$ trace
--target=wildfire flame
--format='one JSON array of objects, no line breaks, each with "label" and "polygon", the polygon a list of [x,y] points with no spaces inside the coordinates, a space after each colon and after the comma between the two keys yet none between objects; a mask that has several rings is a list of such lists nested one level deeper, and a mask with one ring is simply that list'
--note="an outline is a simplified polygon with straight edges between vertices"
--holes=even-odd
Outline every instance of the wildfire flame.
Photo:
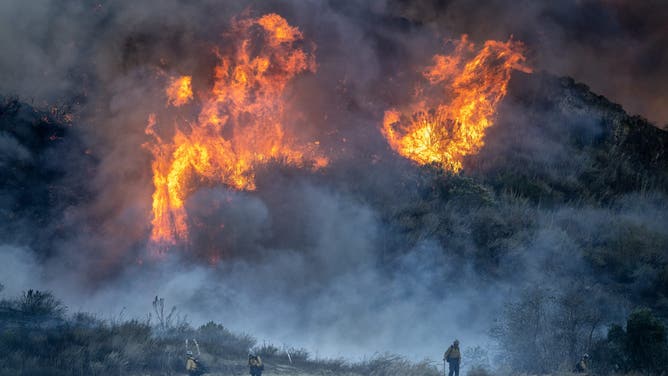
[{"label": "wildfire flame", "polygon": [[[464,157],[478,152],[484,144],[484,137],[486,129],[493,125],[494,117],[498,104],[506,95],[508,83],[513,69],[528,73],[532,70],[526,66],[522,43],[512,40],[506,42],[486,41],[483,47],[476,52],[475,45],[464,35],[460,40],[455,42],[455,49],[451,55],[437,55],[433,57],[433,64],[425,69],[421,74],[427,82],[427,88],[416,92],[415,101],[402,110],[392,109],[385,112],[382,128],[382,132],[391,147],[401,155],[420,164],[435,163],[455,172],[461,170]],[[425,95],[426,90],[438,90],[436,95]]]},{"label": "wildfire flame", "polygon": [[188,103],[189,101],[193,99],[192,84],[191,85],[192,77],[190,76],[182,76],[178,78],[172,78],[171,82],[168,86],[165,91],[168,99],[167,103],[177,107],[181,106]]},{"label": "wildfire flame", "polygon": [[[301,48],[303,36],[297,28],[290,26],[286,20],[277,14],[270,14],[257,18],[233,19],[230,35],[231,44],[223,51],[215,50],[219,61],[215,69],[213,88],[201,98],[202,107],[196,122],[178,125],[170,141],[163,140],[156,130],[156,115],[150,116],[146,131],[155,141],[146,145],[154,157],[152,165],[154,189],[152,211],[153,215],[151,241],[158,244],[172,244],[188,239],[187,215],[184,205],[197,179],[226,185],[241,190],[255,190],[254,168],[275,158],[292,165],[303,166],[310,163],[317,167],[326,165],[328,160],[317,154],[317,142],[301,143],[284,128],[286,102],[283,95],[289,82],[303,72],[316,72],[315,56]],[[169,105],[179,106],[192,99],[191,78],[187,76],[172,81],[166,90]]]}]

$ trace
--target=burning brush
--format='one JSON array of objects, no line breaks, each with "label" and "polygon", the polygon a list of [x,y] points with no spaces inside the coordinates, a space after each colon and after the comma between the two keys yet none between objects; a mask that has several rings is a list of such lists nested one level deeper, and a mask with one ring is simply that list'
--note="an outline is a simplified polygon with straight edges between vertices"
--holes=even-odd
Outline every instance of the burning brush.
[{"label": "burning brush", "polygon": [[[302,32],[276,13],[256,18],[240,18],[233,20],[229,36],[229,47],[215,51],[218,58],[214,73],[214,83],[209,91],[198,95],[201,106],[197,119],[192,122],[177,122],[172,139],[163,139],[157,129],[157,115],[150,115],[146,132],[154,141],[145,145],[153,155],[153,211],[151,242],[159,249],[188,240],[187,214],[184,205],[197,180],[223,185],[240,190],[254,190],[256,167],[275,159],[294,166],[325,166],[329,160],[318,152],[318,142],[302,142],[285,127],[286,103],[283,95],[289,83],[298,75],[316,71],[315,55],[303,48]],[[453,171],[460,171],[464,157],[478,152],[484,144],[485,130],[492,125],[498,104],[506,94],[512,70],[531,71],[524,63],[523,44],[512,40],[506,42],[488,41],[479,49],[464,36],[455,42],[453,54],[433,56],[433,64],[421,72],[426,84],[426,90],[417,90],[413,102],[401,108],[386,110],[381,131],[392,148],[398,153],[421,164],[436,163]],[[166,89],[167,105],[178,107],[193,101],[192,79],[189,75],[171,79]]]},{"label": "burning brush", "polygon": [[486,41],[483,47],[476,52],[476,47],[464,35],[460,40],[455,42],[455,51],[450,55],[434,55],[433,64],[425,69],[422,74],[427,83],[427,90],[417,90],[413,102],[401,109],[391,109],[385,112],[382,128],[382,132],[390,145],[397,153],[420,164],[436,163],[455,172],[461,170],[464,157],[478,152],[484,144],[485,130],[493,125],[494,117],[498,104],[506,95],[508,83],[513,69],[529,73],[531,69],[524,65],[523,45],[519,42],[511,40],[506,42]]},{"label": "burning brush", "polygon": [[[214,73],[214,84],[210,91],[201,96],[202,107],[198,117],[193,123],[178,124],[171,140],[162,139],[156,129],[156,115],[150,116],[146,131],[155,141],[146,145],[154,157],[152,166],[155,191],[153,195],[153,214],[151,239],[154,244],[172,245],[189,238],[184,203],[192,189],[193,180],[199,179],[222,184],[241,190],[255,190],[254,173],[255,167],[276,158],[292,165],[303,166],[308,162],[317,167],[326,165],[329,161],[317,153],[317,143],[302,143],[284,127],[285,105],[283,94],[289,82],[299,74],[316,71],[315,56],[299,47],[303,37],[300,31],[277,14],[269,14],[258,18],[242,18],[233,21],[229,37],[231,43],[229,49],[216,51],[219,60]],[[193,97],[190,76],[185,76],[171,81],[166,91],[168,105],[180,106],[189,102]]]}]

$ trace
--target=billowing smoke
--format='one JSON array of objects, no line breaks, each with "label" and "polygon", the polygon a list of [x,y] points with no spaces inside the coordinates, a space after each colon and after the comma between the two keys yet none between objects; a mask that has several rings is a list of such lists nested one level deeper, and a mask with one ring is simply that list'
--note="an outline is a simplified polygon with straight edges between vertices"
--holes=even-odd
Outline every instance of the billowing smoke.
[{"label": "billowing smoke", "polygon": [[474,40],[502,39],[511,34],[529,45],[536,67],[572,77],[579,81],[586,82],[593,90],[624,106],[629,113],[642,115],[661,127],[668,122],[668,113],[664,105],[668,99],[668,93],[662,83],[668,78],[666,45],[668,41],[668,25],[663,21],[668,14],[668,6],[664,3],[654,1],[639,3],[625,0],[538,2],[519,3],[505,0],[488,0],[476,2],[453,0],[426,0],[422,1],[399,0],[391,2],[390,8],[399,14],[440,31],[470,34]]},{"label": "billowing smoke", "polygon": [[[0,166],[19,166],[32,173],[6,172],[20,187],[3,184],[0,199],[3,209],[0,273],[7,294],[34,287],[52,289],[71,309],[141,317],[149,312],[151,299],[158,294],[196,324],[211,320],[274,342],[308,347],[323,356],[359,356],[386,351],[439,360],[444,345],[457,336],[465,346],[487,344],[490,327],[504,305],[528,286],[548,285],[557,290],[598,288],[596,255],[583,255],[592,243],[616,244],[619,229],[635,229],[668,238],[660,219],[668,213],[664,194],[649,181],[630,186],[609,185],[609,195],[586,191],[608,186],[599,156],[591,151],[604,144],[624,112],[572,83],[546,75],[520,76],[500,110],[498,125],[489,129],[487,147],[463,166],[486,184],[475,184],[469,176],[452,176],[415,165],[394,154],[378,130],[385,110],[406,100],[412,90],[410,77],[443,47],[443,38],[457,39],[465,32],[475,41],[515,38],[526,42],[533,67],[577,78],[653,120],[666,121],[668,114],[660,104],[668,95],[661,86],[666,51],[654,49],[662,43],[661,22],[632,34],[635,12],[652,13],[617,1],[585,6],[575,2],[519,6],[493,0],[476,6],[465,2],[340,1],[241,1],[84,2],[53,0],[37,4],[10,0],[0,5],[0,73],[0,93],[44,109],[56,106],[73,117],[53,142],[49,133],[22,138],[4,128],[0,133]],[[292,121],[286,126],[319,139],[320,150],[332,158],[328,167],[314,171],[271,162],[256,171],[256,191],[241,191],[204,181],[186,198],[190,239],[157,260],[147,252],[151,221],[151,155],[142,145],[150,141],[144,130],[150,113],[165,111],[164,87],[170,77],[192,74],[194,94],[211,88],[216,48],[234,16],[277,12],[302,31],[306,43],[316,44],[317,72],[297,76],[288,91]],[[504,188],[501,179],[514,169],[525,171],[535,179],[524,193]],[[606,320],[617,320],[633,302],[615,290],[599,294],[616,302]],[[42,118],[38,110],[10,111],[7,99],[2,114],[16,124]],[[632,65],[617,61],[619,44],[635,46],[622,54],[625,62],[646,59],[658,62],[644,64],[651,72],[626,71]],[[634,279],[627,291],[647,292],[652,273]],[[581,7],[590,14],[604,14],[600,25],[585,22]],[[62,118],[51,114],[50,126]]]}]

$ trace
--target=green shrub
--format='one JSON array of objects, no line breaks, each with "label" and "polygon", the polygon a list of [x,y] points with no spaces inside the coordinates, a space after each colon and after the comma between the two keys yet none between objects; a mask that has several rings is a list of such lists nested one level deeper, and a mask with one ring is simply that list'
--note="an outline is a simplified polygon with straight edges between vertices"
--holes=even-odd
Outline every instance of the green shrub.
[{"label": "green shrub", "polygon": [[633,312],[629,317],[627,321],[626,336],[626,348],[630,368],[636,370],[653,372],[657,373],[663,369],[668,362],[668,351],[665,325],[658,320],[649,309],[640,309]]},{"label": "green shrub", "polygon": [[65,308],[60,301],[54,298],[53,293],[31,289],[23,293],[17,303],[17,308],[24,314],[28,316],[42,316],[61,317],[65,312]]},{"label": "green shrub", "polygon": [[256,342],[254,338],[248,335],[240,335],[234,334],[222,325],[212,322],[208,322],[197,329],[193,336],[204,346],[206,346],[208,352],[214,355],[227,357],[234,356],[246,356],[247,350],[255,346]]},{"label": "green shrub", "polygon": [[625,329],[618,325],[611,326],[605,339],[597,342],[592,351],[592,369],[600,374],[607,374],[621,372],[641,372],[645,374],[661,374],[668,362],[668,353],[667,334],[665,325],[655,317],[649,309],[641,308],[632,312],[628,318]]}]

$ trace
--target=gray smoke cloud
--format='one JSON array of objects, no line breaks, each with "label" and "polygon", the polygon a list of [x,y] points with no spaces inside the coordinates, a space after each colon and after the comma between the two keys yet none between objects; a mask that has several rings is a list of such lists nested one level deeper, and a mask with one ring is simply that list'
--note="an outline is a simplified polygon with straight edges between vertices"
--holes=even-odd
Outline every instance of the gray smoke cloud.
[{"label": "gray smoke cloud", "polygon": [[663,84],[668,77],[666,44],[668,46],[668,27],[664,21],[668,14],[668,4],[660,1],[639,2],[620,0],[582,1],[572,0],[556,2],[542,1],[525,1],[489,0],[470,2],[463,0],[398,0],[390,2],[390,8],[398,14],[427,25],[440,32],[469,34],[474,42],[489,39],[506,39],[511,35],[527,44],[531,52],[531,60],[536,68],[569,76],[586,83],[595,91],[624,106],[629,113],[642,115],[659,126],[665,126],[668,122],[668,111],[664,104],[668,99],[668,92]]},{"label": "gray smoke cloud", "polygon": [[[82,180],[90,195],[49,219],[50,227],[67,228],[66,235],[31,244],[29,235],[39,227],[27,220],[21,242],[10,238],[0,248],[0,270],[7,297],[28,288],[50,288],[74,310],[85,310],[112,317],[123,312],[137,318],[148,314],[153,296],[161,296],[197,325],[212,320],[263,339],[305,347],[323,356],[359,357],[389,350],[416,358],[440,359],[445,344],[458,337],[464,346],[488,344],[490,326],[504,305],[527,286],[544,285],[567,289],[577,274],[581,285],[595,284],[590,263],[579,252],[589,239],[610,236],[607,229],[633,225],[666,236],[661,219],[668,211],[664,195],[630,193],[605,207],[586,208],[575,203],[556,207],[543,207],[493,194],[498,206],[462,205],[449,201],[430,210],[410,206],[429,195],[419,191],[420,171],[391,153],[377,129],[383,111],[411,93],[406,79],[440,49],[443,38],[468,33],[475,40],[516,38],[527,42],[535,67],[574,76],[655,121],[668,118],[658,98],[666,98],[661,64],[651,65],[653,74],[637,71],[627,62],[654,56],[662,42],[659,22],[637,34],[629,33],[633,21],[619,13],[626,3],[592,3],[589,13],[606,9],[600,25],[585,24],[576,2],[511,4],[494,0],[482,3],[374,1],[185,2],[176,0],[157,2],[114,1],[95,3],[52,0],[38,3],[7,1],[0,4],[0,45],[6,53],[0,58],[0,92],[39,104],[73,104],[76,117],[71,128],[95,161],[92,173],[79,177],[88,164],[54,157],[52,163],[67,167],[66,179]],[[152,190],[150,157],[142,146],[147,140],[144,130],[148,114],[164,108],[164,83],[169,75],[193,74],[195,90],[206,88],[216,58],[209,51],[220,42],[231,18],[247,10],[258,13],[278,11],[317,45],[318,73],[297,78],[291,90],[292,106],[301,116],[288,126],[322,137],[322,148],[336,156],[325,173],[268,167],[257,175],[258,192],[239,192],[220,187],[202,187],[190,196],[186,206],[191,218],[191,246],[174,251],[162,262],[144,261]],[[525,113],[522,105],[510,101],[503,108],[505,126],[491,131],[487,157],[479,165],[493,170],[508,153],[519,153],[563,181],[572,182],[593,163],[587,153],[565,143],[569,139],[595,140],[605,133],[597,114],[556,112]],[[0,165],[37,159],[23,142],[0,132]],[[483,246],[498,254],[497,265],[476,265],[475,254]],[[630,302],[618,296],[608,318],[621,318]],[[616,45],[633,46],[616,61]],[[483,239],[484,231],[498,231],[499,239]],[[220,263],[208,264],[211,254],[220,256]]]},{"label": "gray smoke cloud", "polygon": [[[395,273],[385,273],[377,264],[377,255],[382,242],[379,238],[379,223],[372,209],[323,188],[305,184],[290,188],[291,193],[301,197],[301,206],[291,209],[298,215],[305,216],[303,234],[293,240],[309,244],[298,248],[272,248],[258,240],[272,228],[268,214],[271,209],[259,199],[242,193],[218,189],[200,191],[191,198],[191,205],[207,205],[222,197],[229,203],[219,211],[225,223],[235,227],[236,238],[228,236],[217,245],[229,245],[232,251],[246,253],[216,266],[193,264],[186,255],[176,256],[157,265],[128,267],[121,277],[102,286],[92,294],[83,297],[78,289],[58,277],[49,285],[75,309],[89,309],[112,316],[121,312],[133,317],[142,317],[150,312],[149,303],[155,295],[163,297],[196,325],[212,320],[278,344],[300,345],[322,356],[343,356],[355,359],[386,351],[401,353],[416,359],[427,357],[438,359],[442,345],[452,337],[460,337],[469,344],[487,342],[485,323],[492,319],[493,307],[499,307],[504,298],[498,288],[468,283],[476,279],[475,272],[467,266],[461,266],[433,241],[420,242],[398,259]],[[234,212],[244,217],[235,221]]]}]

